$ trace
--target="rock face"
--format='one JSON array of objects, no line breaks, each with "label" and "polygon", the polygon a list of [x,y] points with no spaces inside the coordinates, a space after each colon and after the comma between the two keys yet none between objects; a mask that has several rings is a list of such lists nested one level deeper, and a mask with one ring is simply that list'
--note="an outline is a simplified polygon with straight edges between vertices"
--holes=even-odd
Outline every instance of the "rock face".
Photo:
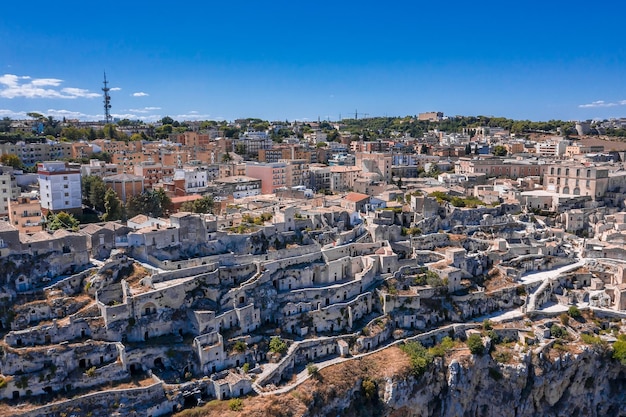
[{"label": "rock face", "polygon": [[[521,417],[626,416],[626,367],[604,355],[590,350],[575,355],[565,354],[555,360],[546,360],[527,354],[519,364],[500,364],[493,361],[489,355],[465,357],[459,361],[453,360],[446,366],[438,359],[428,372],[417,379],[411,377],[406,378],[390,377],[378,382],[378,397],[372,415],[396,417],[467,417],[471,416],[500,417]],[[363,409],[363,398],[351,391],[351,402],[339,397],[325,407],[327,411]],[[314,415],[327,415],[318,411]]]}]

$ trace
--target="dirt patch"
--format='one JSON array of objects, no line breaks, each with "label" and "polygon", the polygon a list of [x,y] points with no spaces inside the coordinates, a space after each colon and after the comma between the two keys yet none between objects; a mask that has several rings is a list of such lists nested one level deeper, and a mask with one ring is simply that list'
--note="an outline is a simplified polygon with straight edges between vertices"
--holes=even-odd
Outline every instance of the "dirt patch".
[{"label": "dirt patch", "polygon": [[399,348],[395,346],[365,357],[344,362],[320,370],[318,378],[311,378],[287,394],[251,397],[242,398],[243,407],[242,411],[231,411],[229,405],[229,401],[212,401],[204,406],[176,414],[176,417],[205,417],[217,415],[224,417],[289,417],[301,416],[308,412],[314,414],[313,410],[321,405],[326,404],[333,399],[344,395],[356,386],[359,380],[368,379],[382,383],[384,378],[406,374],[410,369],[409,359]]},{"label": "dirt patch", "polygon": [[577,142],[585,146],[604,146],[605,152],[612,151],[621,151],[626,150],[626,142],[622,141],[618,139],[609,139],[594,137],[588,137],[581,139]]}]

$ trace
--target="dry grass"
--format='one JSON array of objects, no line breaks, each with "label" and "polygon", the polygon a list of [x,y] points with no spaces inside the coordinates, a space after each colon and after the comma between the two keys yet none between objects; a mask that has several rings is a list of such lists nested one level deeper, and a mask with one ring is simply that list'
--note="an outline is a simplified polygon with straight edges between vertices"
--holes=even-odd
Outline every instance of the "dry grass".
[{"label": "dry grass", "polygon": [[619,138],[615,138],[615,140],[609,140],[601,138],[595,137],[587,137],[577,141],[585,146],[604,146],[605,151],[610,151],[614,150],[617,151],[621,151],[626,150],[626,142],[619,141]]},{"label": "dry grass", "polygon": [[399,348],[394,346],[377,353],[358,359],[348,361],[319,370],[319,378],[308,380],[287,394],[243,398],[243,410],[238,412],[229,410],[228,401],[212,401],[201,407],[183,411],[174,416],[179,417],[207,417],[211,416],[230,417],[291,417],[300,416],[313,409],[320,404],[324,404],[335,398],[345,395],[348,391],[353,389],[359,380],[368,377],[372,380],[382,381],[385,377],[397,375],[407,375],[410,369],[409,359]]},{"label": "dry grass", "polygon": [[[85,395],[91,393],[106,391],[108,389],[122,389],[131,388],[146,387],[154,384],[156,380],[152,378],[147,378],[145,379],[135,379],[129,382],[121,383],[111,383],[107,386],[100,386],[99,388],[90,390],[80,391],[79,395]],[[27,397],[19,400],[19,406],[13,406],[4,402],[0,402],[0,417],[10,417],[22,414],[27,411],[35,409],[45,404],[29,403]],[[63,397],[59,396],[49,402],[63,401],[67,399]],[[38,397],[41,399],[45,397]]]},{"label": "dry grass", "polygon": [[149,275],[149,272],[142,266],[135,263],[132,265],[133,269],[133,270],[125,279],[128,283],[130,285],[138,284],[141,279]]},{"label": "dry grass", "polygon": [[494,268],[488,272],[487,278],[483,284],[487,293],[509,287],[517,285],[513,280],[513,279],[501,273],[497,268]]}]

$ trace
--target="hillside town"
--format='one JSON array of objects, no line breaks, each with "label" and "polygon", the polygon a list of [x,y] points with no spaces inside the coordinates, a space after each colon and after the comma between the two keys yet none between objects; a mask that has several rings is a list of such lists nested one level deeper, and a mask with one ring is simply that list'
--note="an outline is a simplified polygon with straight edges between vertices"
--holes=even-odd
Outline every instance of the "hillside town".
[{"label": "hillside town", "polygon": [[[151,126],[135,123],[109,124],[63,120],[59,137],[45,134],[46,119],[6,121],[7,139],[0,143],[0,358],[0,415],[52,416],[70,415],[115,416],[166,416],[212,401],[289,392],[324,367],[366,356],[390,346],[413,340],[432,347],[447,337],[463,341],[478,333],[486,346],[497,338],[517,342],[517,351],[554,345],[559,322],[578,341],[590,334],[612,344],[626,331],[626,143],[606,133],[626,128],[626,119],[575,122],[549,131],[520,131],[476,122],[450,131],[436,127],[453,119],[433,111],[397,121],[398,131],[357,132],[346,122],[269,122],[247,119],[221,124],[164,120]],[[593,329],[566,324],[563,315],[577,316],[591,312],[597,321]]]}]

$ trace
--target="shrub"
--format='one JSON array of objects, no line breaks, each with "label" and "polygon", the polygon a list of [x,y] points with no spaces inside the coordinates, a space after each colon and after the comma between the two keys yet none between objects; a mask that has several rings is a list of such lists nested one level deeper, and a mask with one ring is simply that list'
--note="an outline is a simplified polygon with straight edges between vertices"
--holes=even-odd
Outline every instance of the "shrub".
[{"label": "shrub", "polygon": [[0,389],[2,389],[6,386],[8,382],[6,378],[2,377],[0,377]]},{"label": "shrub", "polygon": [[367,378],[365,378],[362,382],[361,386],[364,394],[367,399],[371,400],[375,398],[377,393],[376,385],[371,379]]},{"label": "shrub", "polygon": [[613,346],[613,353],[612,357],[615,359],[619,360],[623,365],[626,365],[626,341],[625,339],[621,334],[619,340],[614,343]]},{"label": "shrub", "polygon": [[96,374],[96,368],[97,367],[93,366],[92,367],[86,370],[85,373],[88,377],[94,377]]},{"label": "shrub", "polygon": [[454,347],[455,343],[453,339],[446,335],[439,344],[432,347],[428,349],[429,354],[435,357],[443,357],[447,353]]},{"label": "shrub", "polygon": [[467,343],[467,345],[471,353],[479,355],[484,353],[485,348],[483,344],[481,336],[478,334],[474,333],[468,338]]},{"label": "shrub", "polygon": [[500,350],[493,353],[492,356],[495,361],[499,363],[507,363],[511,361],[512,356],[510,352],[502,350]]},{"label": "shrub", "polygon": [[582,335],[581,333],[581,338],[584,343],[597,346],[601,345],[604,343],[600,337],[591,334],[583,333]]},{"label": "shrub", "polygon": [[309,363],[306,368],[307,368],[308,375],[313,376],[317,376],[319,372],[319,368],[314,364],[313,363]]},{"label": "shrub", "polygon": [[562,313],[559,317],[560,320],[563,325],[567,326],[569,323],[570,316],[567,314],[566,313]]},{"label": "shrub", "polygon": [[234,398],[229,401],[229,409],[232,411],[241,411],[243,408],[243,401],[239,398]]},{"label": "shrub", "polygon": [[411,368],[411,372],[414,376],[418,377],[422,375],[433,360],[432,356],[425,347],[418,342],[408,342],[400,346],[400,349],[409,356],[410,360]]},{"label": "shrub", "polygon": [[247,345],[244,341],[240,340],[237,340],[234,344],[233,348],[234,350],[235,351],[241,353],[245,352]]},{"label": "shrub", "polygon": [[555,324],[553,325],[552,325],[550,329],[552,337],[557,338],[561,338],[565,337],[568,333],[565,329]]},{"label": "shrub", "polygon": [[248,373],[250,368],[250,364],[247,362],[245,363],[244,363],[242,367],[242,371],[245,373]]},{"label": "shrub", "polygon": [[271,351],[278,354],[284,354],[287,350],[287,346],[286,342],[282,340],[279,336],[273,336],[270,340],[269,347],[270,351]]},{"label": "shrub", "polygon": [[482,323],[482,325],[483,329],[487,331],[492,329],[493,328],[492,324],[489,319],[485,319]]},{"label": "shrub", "polygon": [[570,306],[568,310],[568,314],[573,318],[578,318],[582,316],[581,312],[578,308],[577,306]]},{"label": "shrub", "polygon": [[493,345],[497,344],[501,342],[500,337],[495,330],[492,329],[487,332],[487,334],[491,340]]}]

